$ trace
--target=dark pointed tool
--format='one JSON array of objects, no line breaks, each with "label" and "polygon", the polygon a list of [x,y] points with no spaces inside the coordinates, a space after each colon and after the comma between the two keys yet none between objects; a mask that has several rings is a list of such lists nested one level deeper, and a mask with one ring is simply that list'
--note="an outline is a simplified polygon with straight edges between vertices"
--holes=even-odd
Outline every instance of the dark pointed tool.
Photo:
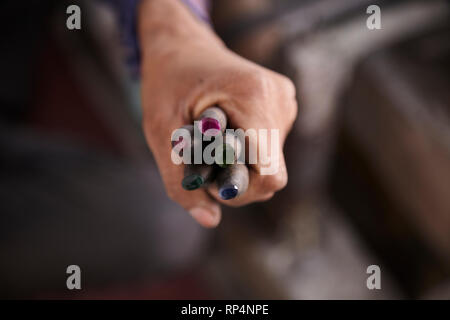
[{"label": "dark pointed tool", "polygon": [[212,178],[213,170],[213,166],[208,165],[204,164],[191,164],[189,165],[185,165],[184,176],[181,184],[182,184],[183,189],[191,191],[191,190],[195,190],[211,182]]},{"label": "dark pointed tool", "polygon": [[230,165],[235,164],[241,155],[242,149],[242,144],[240,139],[236,135],[227,132],[223,138],[223,144],[217,147],[215,151],[216,151],[215,156],[215,163],[222,168],[225,168]]},{"label": "dark pointed tool", "polygon": [[216,181],[217,181],[218,190],[220,198],[224,200],[229,200],[241,195],[246,192],[249,184],[249,172],[247,166],[244,164],[233,164],[219,171]]}]

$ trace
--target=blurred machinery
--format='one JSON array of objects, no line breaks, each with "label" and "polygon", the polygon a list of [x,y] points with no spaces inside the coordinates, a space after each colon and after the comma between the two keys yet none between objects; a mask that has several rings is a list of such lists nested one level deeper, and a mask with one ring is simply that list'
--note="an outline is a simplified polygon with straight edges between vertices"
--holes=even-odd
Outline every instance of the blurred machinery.
[{"label": "blurred machinery", "polygon": [[[389,262],[398,278],[407,289],[418,294],[438,285],[450,275],[450,200],[448,196],[450,188],[450,127],[449,116],[450,96],[448,90],[450,83],[448,76],[450,57],[450,25],[437,23],[433,27],[394,46],[370,56],[359,66],[345,98],[338,147],[338,154],[333,185],[334,192],[375,249]],[[348,195],[355,193],[356,184],[368,197],[357,200]],[[341,170],[355,179],[355,184],[338,182],[343,178]],[[347,153],[343,161],[342,154]]]},{"label": "blurred machinery", "polygon": [[[444,1],[380,1],[382,30],[369,30],[366,26],[366,9],[372,2],[363,0],[327,1],[248,1],[217,1],[217,30],[231,47],[244,56],[291,76],[297,84],[300,113],[296,126],[286,144],[289,179],[288,187],[268,203],[254,205],[235,214],[226,221],[221,233],[227,252],[211,270],[229,259],[230,281],[222,282],[226,288],[240,284],[243,296],[263,298],[367,298],[371,299],[413,297],[449,298],[448,285],[450,278],[450,222],[449,183],[450,155],[448,142],[450,126],[449,121],[449,3]],[[383,290],[368,290],[366,286],[366,268],[372,264],[380,265],[383,276]]]}]

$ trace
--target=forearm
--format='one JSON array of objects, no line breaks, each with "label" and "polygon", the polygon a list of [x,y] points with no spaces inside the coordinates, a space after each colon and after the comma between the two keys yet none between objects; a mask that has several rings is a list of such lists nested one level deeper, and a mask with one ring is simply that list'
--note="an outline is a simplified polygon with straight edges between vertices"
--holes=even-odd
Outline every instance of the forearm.
[{"label": "forearm", "polygon": [[182,45],[187,42],[206,42],[210,45],[224,46],[222,41],[218,38],[207,24],[195,17],[183,3],[179,0],[141,0],[138,10],[138,20],[137,29],[142,55],[150,54],[154,50],[160,51],[173,44]]}]

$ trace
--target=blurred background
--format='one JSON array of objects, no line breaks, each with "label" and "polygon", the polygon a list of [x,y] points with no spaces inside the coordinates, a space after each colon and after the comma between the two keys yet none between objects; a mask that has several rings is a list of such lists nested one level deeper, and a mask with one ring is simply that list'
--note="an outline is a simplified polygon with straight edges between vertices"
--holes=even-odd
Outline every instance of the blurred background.
[{"label": "blurred background", "polygon": [[[299,116],[285,146],[289,177],[288,186],[270,201],[235,209],[226,209],[220,226],[213,230],[202,229],[179,206],[169,200],[141,130],[139,80],[126,68],[120,30],[114,12],[103,1],[28,1],[26,5],[13,0],[0,3],[0,80],[0,298],[160,299],[450,299],[450,2],[442,0],[415,1],[317,0],[213,0],[210,12],[215,30],[234,52],[290,77],[298,88]],[[66,29],[66,7],[75,2],[82,8],[82,30],[75,32]],[[82,289],[70,291],[66,289],[66,266],[77,264],[82,270]],[[380,6],[382,30],[369,30],[366,26],[368,5]],[[378,265],[381,269],[381,290],[367,290],[367,266]]]}]

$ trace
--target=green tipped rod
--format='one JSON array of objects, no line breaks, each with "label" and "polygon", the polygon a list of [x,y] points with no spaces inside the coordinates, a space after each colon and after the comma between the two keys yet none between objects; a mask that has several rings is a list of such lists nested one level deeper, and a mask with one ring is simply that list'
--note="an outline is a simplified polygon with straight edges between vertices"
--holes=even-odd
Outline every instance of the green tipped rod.
[{"label": "green tipped rod", "polygon": [[199,118],[199,129],[202,134],[210,136],[215,136],[220,134],[224,132],[226,128],[227,124],[227,118],[225,112],[220,108],[215,106],[209,108],[202,112]]},{"label": "green tipped rod", "polygon": [[206,165],[202,164],[190,164],[186,165],[185,164],[184,177],[181,184],[182,184],[183,189],[190,191],[195,190],[211,182],[213,173],[213,166]]},{"label": "green tipped rod", "polygon": [[249,172],[247,166],[244,164],[234,164],[227,167],[219,172],[216,181],[218,188],[219,197],[224,200],[229,200],[237,197],[243,194],[247,191],[249,183]]},{"label": "green tipped rod", "polygon": [[242,151],[242,144],[240,139],[236,135],[227,132],[223,138],[224,143],[216,148],[215,163],[222,168],[225,168],[230,165],[235,164],[241,155]]}]

